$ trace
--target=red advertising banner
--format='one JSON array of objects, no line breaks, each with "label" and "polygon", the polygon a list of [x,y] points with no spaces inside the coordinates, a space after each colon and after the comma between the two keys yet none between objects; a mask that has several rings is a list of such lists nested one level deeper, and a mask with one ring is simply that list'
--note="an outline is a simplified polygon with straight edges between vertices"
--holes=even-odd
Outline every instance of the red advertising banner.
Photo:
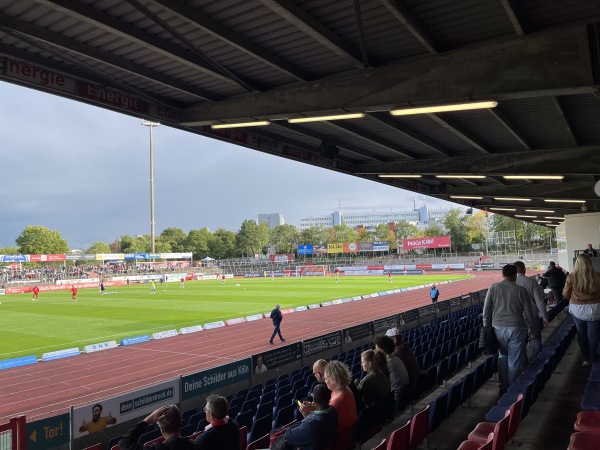
[{"label": "red advertising banner", "polygon": [[384,270],[384,266],[382,265],[369,265],[368,267],[367,265],[367,270]]},{"label": "red advertising banner", "polygon": [[274,263],[284,263],[294,261],[294,256],[296,256],[292,253],[288,253],[290,254],[276,254],[270,255],[270,261]]},{"label": "red advertising banner", "polygon": [[343,253],[353,253],[358,252],[359,248],[359,247],[358,243],[354,242],[350,242],[352,243],[343,243]]},{"label": "red advertising banner", "polygon": [[32,262],[59,262],[66,261],[66,255],[64,254],[51,254],[45,255],[35,254],[31,254],[33,255],[29,255],[29,261]]},{"label": "red advertising banner", "polygon": [[417,249],[428,248],[450,248],[450,236],[441,236],[439,237],[424,238],[404,239],[403,242],[403,250]]}]

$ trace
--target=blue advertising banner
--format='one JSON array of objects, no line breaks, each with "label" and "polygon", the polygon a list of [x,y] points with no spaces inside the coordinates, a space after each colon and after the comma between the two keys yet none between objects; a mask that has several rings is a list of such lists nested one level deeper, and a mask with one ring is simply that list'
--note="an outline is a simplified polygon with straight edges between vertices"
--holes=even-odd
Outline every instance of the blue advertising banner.
[{"label": "blue advertising banner", "polygon": [[389,242],[374,242],[373,245],[373,251],[376,252],[383,252],[381,251],[389,252],[390,250],[389,246]]},{"label": "blue advertising banner", "polygon": [[29,258],[28,259],[28,255],[0,255],[0,261],[3,262],[27,262]]},{"label": "blue advertising banner", "polygon": [[312,255],[313,253],[313,245],[311,244],[299,244],[298,247],[298,255]]},{"label": "blue advertising banner", "polygon": [[251,375],[251,359],[247,358],[242,360],[213,368],[187,376],[181,377],[181,400],[187,400],[241,381],[250,379]]},{"label": "blue advertising banner", "polygon": [[0,360],[0,370],[12,368],[37,363],[37,358],[34,354],[29,356],[21,357],[10,359],[4,360]]}]

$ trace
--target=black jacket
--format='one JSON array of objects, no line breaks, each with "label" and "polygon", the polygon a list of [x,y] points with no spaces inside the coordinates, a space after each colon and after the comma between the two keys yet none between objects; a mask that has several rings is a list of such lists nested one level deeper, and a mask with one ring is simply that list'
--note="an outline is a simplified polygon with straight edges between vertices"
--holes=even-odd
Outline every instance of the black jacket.
[{"label": "black jacket", "polygon": [[[147,425],[144,421],[140,421],[129,430],[121,439],[118,443],[120,450],[133,450],[137,449],[137,443],[140,436],[148,431]],[[199,450],[197,445],[187,437],[183,437],[181,438],[170,438],[163,442],[154,444],[153,449],[160,450]]]},{"label": "black jacket", "polygon": [[194,442],[198,450],[240,450],[239,425],[233,420],[231,419],[224,425],[213,427],[202,433]]},{"label": "black jacket", "polygon": [[550,288],[563,289],[565,285],[566,277],[563,271],[556,267],[552,267],[542,276],[548,279],[548,284]]}]

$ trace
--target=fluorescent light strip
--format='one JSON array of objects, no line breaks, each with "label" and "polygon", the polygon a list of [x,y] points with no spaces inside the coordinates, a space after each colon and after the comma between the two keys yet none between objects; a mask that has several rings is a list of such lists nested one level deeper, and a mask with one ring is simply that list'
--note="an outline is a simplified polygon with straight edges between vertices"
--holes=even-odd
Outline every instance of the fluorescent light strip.
[{"label": "fluorescent light strip", "polygon": [[508,208],[494,207],[490,207],[489,210],[498,211],[516,211],[516,208]]},{"label": "fluorescent light strip", "polygon": [[479,200],[483,199],[483,197],[475,196],[452,196],[451,194],[450,198],[457,199],[468,199]]},{"label": "fluorescent light strip", "polygon": [[521,198],[503,197],[494,197],[495,200],[504,201],[531,201],[531,199],[529,198]]},{"label": "fluorescent light strip", "polygon": [[550,216],[546,216],[545,219],[551,219],[560,220],[564,220],[564,217],[558,217]]},{"label": "fluorescent light strip", "polygon": [[553,213],[556,211],[552,210],[539,210],[529,209],[525,209],[526,212],[544,213]]},{"label": "fluorescent light strip", "polygon": [[504,179],[520,179],[541,180],[560,180],[564,179],[564,176],[560,175],[511,175],[509,176],[503,176]]},{"label": "fluorescent light strip", "polygon": [[547,226],[556,227],[559,225],[557,224],[548,223],[548,224],[545,225]]},{"label": "fluorescent light strip", "polygon": [[323,121],[331,121],[338,120],[351,119],[364,118],[366,114],[362,113],[351,113],[347,114],[323,116],[306,117],[292,118],[288,119],[288,123],[301,123]]},{"label": "fluorescent light strip", "polygon": [[230,128],[247,127],[262,126],[266,126],[270,124],[270,122],[268,121],[254,121],[256,122],[234,123],[223,123],[210,125],[212,129],[223,129]]},{"label": "fluorescent light strip", "polygon": [[456,178],[461,179],[482,179],[486,178],[486,176],[480,175],[436,175],[436,178],[445,179],[452,179]]},{"label": "fluorescent light strip", "polygon": [[537,216],[533,215],[516,215],[513,217],[526,218],[537,218]]},{"label": "fluorescent light strip", "polygon": [[533,222],[542,223],[550,223],[553,221],[543,220],[533,220]]},{"label": "fluorescent light strip", "polygon": [[586,203],[586,200],[582,200],[564,199],[544,199],[544,201],[550,203],[554,202],[559,203]]},{"label": "fluorescent light strip", "polygon": [[391,110],[390,113],[394,116],[421,114],[439,113],[444,112],[459,111],[479,109],[487,109],[496,107],[499,103],[496,101],[483,101],[479,102],[474,102],[455,104],[440,105],[421,107],[406,108]]},{"label": "fluorescent light strip", "polygon": [[380,178],[421,178],[422,176],[423,175],[405,174],[395,174],[391,175],[385,174],[381,174],[377,176]]}]

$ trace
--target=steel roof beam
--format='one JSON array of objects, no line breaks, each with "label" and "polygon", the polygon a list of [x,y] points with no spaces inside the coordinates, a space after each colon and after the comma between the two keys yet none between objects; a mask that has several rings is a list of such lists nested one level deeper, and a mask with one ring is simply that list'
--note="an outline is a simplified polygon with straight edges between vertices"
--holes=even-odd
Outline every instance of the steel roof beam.
[{"label": "steel roof beam", "polygon": [[509,123],[508,119],[499,111],[499,108],[495,108],[488,110],[491,115],[511,134],[513,138],[519,142],[526,150],[531,150],[530,146],[522,135],[515,129],[513,125]]},{"label": "steel roof beam", "polygon": [[569,139],[569,143],[572,145],[577,146],[578,144],[577,140],[575,136],[571,127],[558,98],[552,96],[551,101],[555,108],[561,119],[561,123],[564,124],[564,129]]},{"label": "steel roof beam", "polygon": [[447,119],[442,118],[440,114],[427,114],[427,116],[439,125],[480,152],[483,153],[489,153],[491,152],[478,142],[465,131],[460,127],[456,124]]},{"label": "steel roof beam", "polygon": [[163,85],[191,94],[208,101],[218,101],[219,97],[207,91],[158,72],[98,49],[73,40],[22,21],[15,20],[0,13],[0,29],[8,34],[14,35],[18,38],[31,37],[33,46],[38,41],[63,49],[121,70]]},{"label": "steel roof beam", "polygon": [[[495,197],[523,197],[535,199],[569,199],[592,200],[598,200],[598,196],[594,193],[594,183],[573,182],[566,184],[530,184],[525,186],[521,185],[493,186],[447,186],[442,193],[446,195],[482,196],[494,198]],[[520,204],[527,206],[527,202],[518,202]],[[514,206],[516,201],[508,201]],[[503,203],[503,200],[495,200],[499,203]]]},{"label": "steel roof beam", "polygon": [[379,0],[401,24],[426,48],[429,53],[435,54],[440,52],[439,46],[429,32],[419,23],[405,6],[399,0]]},{"label": "steel roof beam", "polygon": [[171,44],[153,35],[78,1],[74,0],[37,0],[38,2],[60,11],[83,22],[88,23],[110,34],[118,36],[143,48],[148,49],[169,59],[174,60],[194,69],[198,70],[207,75],[228,83],[236,84],[233,80],[215,71],[194,54],[180,47]]},{"label": "steel roof beam", "polygon": [[306,72],[272,53],[268,50],[252,42],[246,38],[238,34],[231,29],[211,19],[196,8],[192,8],[180,0],[152,0],[152,2],[158,4],[166,10],[182,19],[187,20],[198,28],[211,35],[262,62],[282,72],[299,81],[306,81],[315,78]]},{"label": "steel roof beam", "polygon": [[[588,146],[586,147],[574,147],[498,154],[500,153],[480,155],[398,162],[390,162],[383,164],[369,164],[357,165],[356,172],[362,174],[423,174],[427,175],[446,174],[468,174],[494,176],[527,174],[534,175],[556,174],[561,175],[598,175],[597,169],[600,165],[600,146]],[[580,163],[585,160],[585,164]]]},{"label": "steel roof beam", "polygon": [[499,0],[506,13],[515,31],[519,35],[523,35],[525,34],[522,26],[512,5],[512,0]]},{"label": "steel roof beam", "polygon": [[[240,96],[216,104],[191,108],[184,113],[183,122],[211,123],[216,120],[242,121],[252,117],[269,119],[288,117],[297,113],[318,115],[324,112],[328,114],[347,112],[375,112],[413,105],[449,103],[481,99],[494,99],[499,100],[593,92],[594,84],[587,32],[585,26],[563,28],[561,33],[545,32],[518,37],[506,41],[489,43],[481,46],[413,59],[402,64],[371,69],[267,92]],[[503,67],[510,71],[510,76],[502,76]]]},{"label": "steel roof beam", "polygon": [[322,45],[338,55],[355,67],[359,68],[363,68],[362,55],[351,46],[340,38],[290,0],[258,0],[276,14],[309,36]]}]

